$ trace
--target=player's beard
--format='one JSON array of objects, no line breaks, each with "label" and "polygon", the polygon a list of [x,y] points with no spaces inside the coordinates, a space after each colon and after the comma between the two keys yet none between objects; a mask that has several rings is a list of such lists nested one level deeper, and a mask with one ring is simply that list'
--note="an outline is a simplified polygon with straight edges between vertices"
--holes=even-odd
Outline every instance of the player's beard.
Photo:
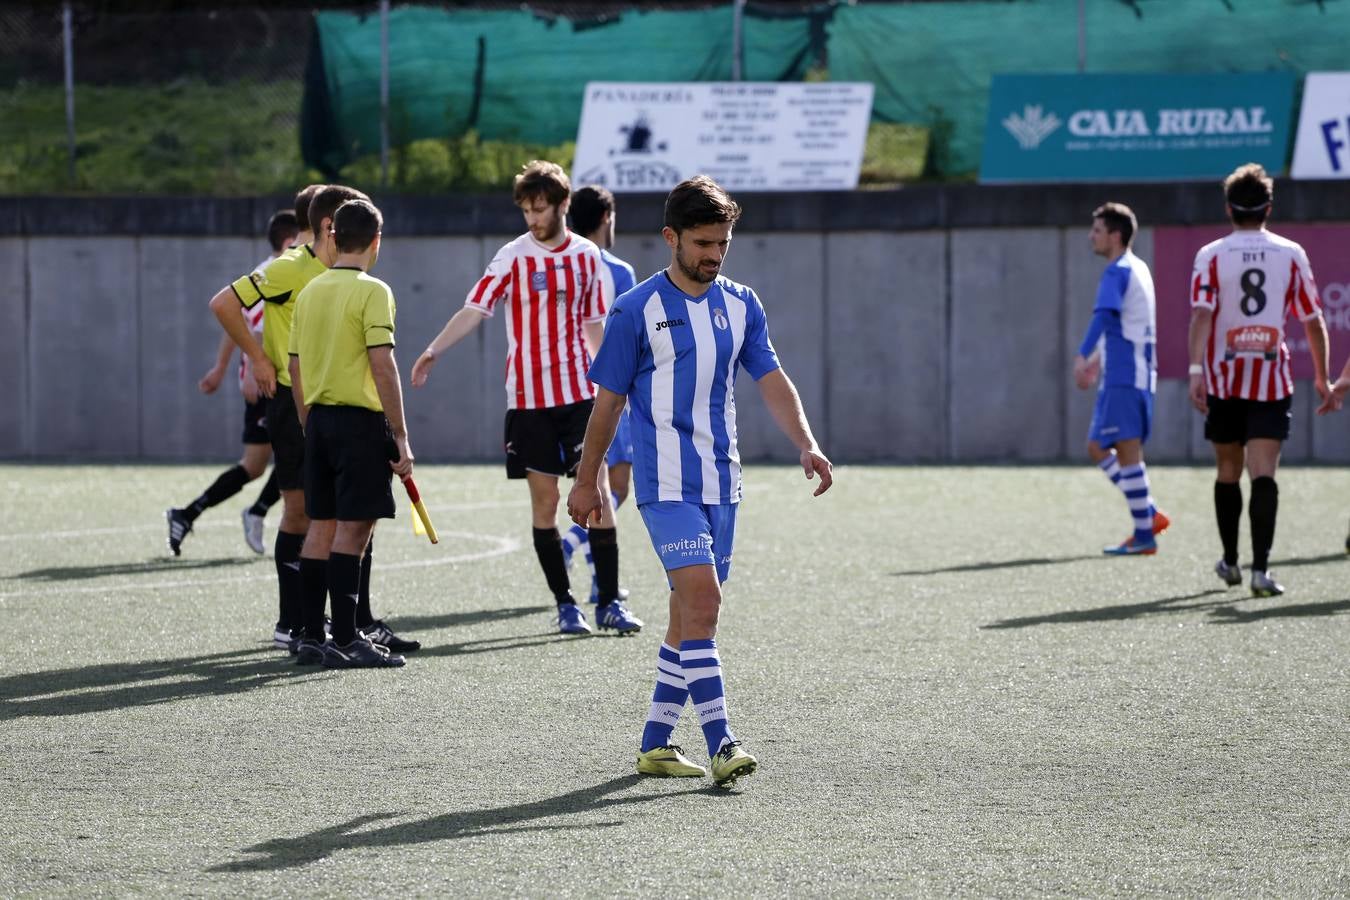
[{"label": "player's beard", "polygon": [[556,239],[561,235],[563,218],[559,207],[554,207],[551,218],[532,228],[532,233],[536,240],[546,244]]},{"label": "player's beard", "polygon": [[676,249],[675,262],[684,276],[697,283],[705,284],[713,282],[716,278],[720,271],[720,263],[714,266],[700,265],[690,266],[687,262],[681,247]]}]

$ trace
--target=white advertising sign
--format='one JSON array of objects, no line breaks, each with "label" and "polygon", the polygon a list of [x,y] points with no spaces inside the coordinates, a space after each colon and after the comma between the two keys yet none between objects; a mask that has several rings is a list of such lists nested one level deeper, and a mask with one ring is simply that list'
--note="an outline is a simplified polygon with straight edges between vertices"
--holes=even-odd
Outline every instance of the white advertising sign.
[{"label": "white advertising sign", "polygon": [[695,174],[707,174],[728,189],[769,191],[844,190],[856,188],[873,98],[871,83],[632,83],[592,82],[586,86],[572,175],[573,185],[600,184],[615,192],[664,192]]},{"label": "white advertising sign", "polygon": [[1350,73],[1309,73],[1306,78],[1291,173],[1293,178],[1314,179],[1350,179]]}]

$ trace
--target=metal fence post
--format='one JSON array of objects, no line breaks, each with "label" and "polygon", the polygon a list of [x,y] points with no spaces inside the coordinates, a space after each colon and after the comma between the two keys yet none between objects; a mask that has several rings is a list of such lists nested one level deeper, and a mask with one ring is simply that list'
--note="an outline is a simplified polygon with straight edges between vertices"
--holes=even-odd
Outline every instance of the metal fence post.
[{"label": "metal fence post", "polygon": [[381,187],[388,187],[388,174],[390,141],[389,130],[389,95],[390,81],[389,22],[390,0],[381,0],[380,5],[381,35],[380,104],[380,142]]},{"label": "metal fence post", "polygon": [[74,188],[76,180],[76,152],[73,67],[72,7],[70,1],[63,2],[62,12],[63,34],[63,57],[68,158],[67,165],[67,174],[70,187]]},{"label": "metal fence post", "polygon": [[740,81],[743,77],[744,21],[744,15],[746,0],[733,0],[733,45],[732,68],[732,81]]}]

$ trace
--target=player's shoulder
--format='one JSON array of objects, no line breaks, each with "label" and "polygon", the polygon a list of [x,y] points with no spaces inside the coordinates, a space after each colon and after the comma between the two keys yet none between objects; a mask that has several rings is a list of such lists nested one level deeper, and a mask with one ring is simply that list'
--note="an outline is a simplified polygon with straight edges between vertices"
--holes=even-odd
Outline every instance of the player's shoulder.
[{"label": "player's shoulder", "polygon": [[1266,241],[1276,247],[1298,256],[1307,256],[1304,248],[1297,242],[1274,232],[1267,230],[1261,232]]},{"label": "player's shoulder", "polygon": [[645,306],[652,296],[661,294],[670,283],[663,270],[654,274],[618,296],[610,309],[615,310],[626,310],[639,309]]},{"label": "player's shoulder", "polygon": [[607,249],[603,248],[599,248],[602,259],[610,266],[619,268],[627,272],[630,277],[635,277],[635,269],[626,261],[617,256]]},{"label": "player's shoulder", "polygon": [[1212,241],[1204,245],[1197,251],[1196,256],[1197,261],[1210,258],[1219,252],[1234,235],[1230,234]]},{"label": "player's shoulder", "polygon": [[316,266],[320,271],[324,268],[322,262],[318,260],[311,247],[307,244],[288,249],[267,264],[259,273],[263,280],[283,286],[293,284],[315,270]]},{"label": "player's shoulder", "polygon": [[368,294],[391,297],[393,296],[392,288],[385,282],[379,278],[363,271],[358,274],[356,281]]},{"label": "player's shoulder", "polygon": [[526,232],[502,245],[495,254],[495,258],[510,258],[528,254],[535,246],[530,234]]},{"label": "player's shoulder", "polygon": [[735,281],[724,275],[719,275],[714,284],[720,289],[724,296],[738,299],[747,304],[752,305],[758,303],[758,298],[753,289],[748,286]]},{"label": "player's shoulder", "polygon": [[563,248],[564,252],[571,255],[592,257],[596,260],[604,260],[603,252],[599,246],[587,238],[574,232],[569,232],[566,246]]}]

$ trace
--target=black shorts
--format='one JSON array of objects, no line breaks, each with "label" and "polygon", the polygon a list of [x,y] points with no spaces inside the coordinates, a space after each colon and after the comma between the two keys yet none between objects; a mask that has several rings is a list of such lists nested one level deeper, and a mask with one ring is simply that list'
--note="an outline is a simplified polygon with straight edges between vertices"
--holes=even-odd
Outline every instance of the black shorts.
[{"label": "black shorts", "polygon": [[303,475],[305,448],[305,441],[293,400],[292,388],[278,384],[274,396],[267,401],[267,429],[273,451],[274,472],[278,490],[298,490],[303,488]]},{"label": "black shorts", "polygon": [[522,479],[531,471],[557,476],[574,476],[580,458],[586,430],[594,400],[586,400],[573,404],[536,410],[508,410],[505,419],[505,444],[507,476],[511,479]]},{"label": "black shorts", "polygon": [[315,520],[366,521],[396,516],[391,486],[392,472],[389,463],[399,455],[389,425],[382,413],[359,407],[316,405],[311,407],[305,431],[306,457],[304,480],[306,515]]},{"label": "black shorts", "polygon": [[270,444],[270,439],[267,427],[267,399],[260,396],[256,403],[247,403],[244,412],[244,425],[242,435],[242,444]]},{"label": "black shorts", "polygon": [[1207,440],[1217,444],[1239,443],[1244,445],[1251,439],[1270,439],[1284,442],[1290,434],[1292,397],[1288,396],[1277,401],[1256,401],[1238,398],[1220,398],[1210,395],[1208,399],[1208,412],[1205,422],[1204,435]]}]

